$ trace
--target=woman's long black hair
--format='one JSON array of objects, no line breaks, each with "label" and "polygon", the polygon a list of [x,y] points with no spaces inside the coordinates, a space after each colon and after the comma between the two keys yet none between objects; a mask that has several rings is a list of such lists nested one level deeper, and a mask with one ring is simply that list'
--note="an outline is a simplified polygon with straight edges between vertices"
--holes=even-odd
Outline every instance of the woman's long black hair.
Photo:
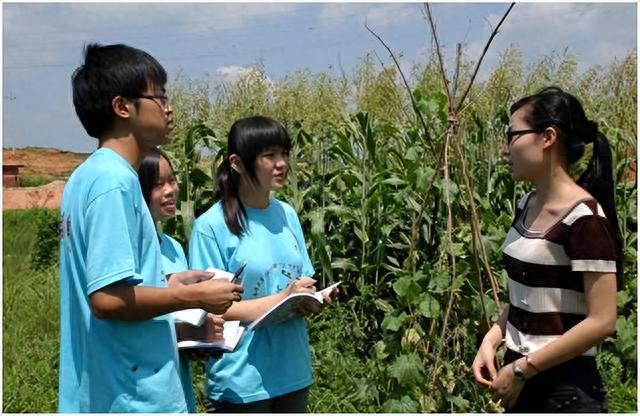
[{"label": "woman's long black hair", "polygon": [[592,195],[602,207],[606,216],[614,231],[616,241],[618,289],[620,289],[622,278],[622,240],[615,205],[615,186],[613,177],[611,149],[607,138],[599,131],[597,123],[587,118],[582,105],[576,97],[555,86],[545,88],[536,94],[521,99],[512,105],[510,109],[511,114],[523,107],[527,107],[531,110],[525,113],[523,118],[532,128],[542,130],[551,126],[555,127],[566,156],[569,165],[579,160],[583,155],[587,144],[593,144],[592,156],[585,171],[581,174],[576,183]]},{"label": "woman's long black hair", "polygon": [[257,182],[255,171],[255,162],[258,155],[263,152],[276,146],[281,147],[288,151],[291,149],[291,140],[286,130],[281,124],[270,118],[262,116],[255,116],[237,120],[231,127],[228,136],[228,143],[227,154],[217,170],[214,191],[214,201],[221,200],[226,224],[232,233],[240,237],[245,230],[246,222],[246,211],[239,198],[240,174],[231,168],[229,156],[235,154],[239,157],[249,178]]}]

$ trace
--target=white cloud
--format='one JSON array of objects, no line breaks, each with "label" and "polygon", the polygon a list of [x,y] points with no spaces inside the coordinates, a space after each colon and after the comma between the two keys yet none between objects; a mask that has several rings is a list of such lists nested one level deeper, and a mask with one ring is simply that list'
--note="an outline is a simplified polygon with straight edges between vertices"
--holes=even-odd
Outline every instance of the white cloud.
[{"label": "white cloud", "polygon": [[250,75],[258,75],[257,71],[252,67],[246,67],[235,65],[230,65],[232,66],[220,67],[216,69],[215,73],[225,81],[229,82],[234,83],[240,79],[246,77]]},{"label": "white cloud", "polygon": [[370,26],[374,29],[400,23],[415,18],[416,13],[419,13],[420,4],[393,3],[389,4],[369,4],[347,3],[329,3],[323,5],[318,18],[320,23],[325,26],[341,26],[347,24],[364,24],[365,18]]},{"label": "white cloud", "polygon": [[[560,53],[567,47],[571,54],[577,55],[581,70],[596,64],[606,64],[617,58],[622,58],[630,52],[628,45],[636,45],[637,26],[635,4],[622,5],[618,4],[616,8],[606,4],[565,3],[540,4],[533,3],[521,3],[516,5],[505,21],[499,33],[494,40],[487,56],[488,62],[495,62],[499,54],[505,50],[512,42],[522,50],[524,62],[538,59],[549,54],[553,51]],[[467,53],[474,61],[478,58],[490,34],[490,29],[486,27],[481,35],[467,45]],[[494,14],[487,17],[494,27],[502,15]]]}]

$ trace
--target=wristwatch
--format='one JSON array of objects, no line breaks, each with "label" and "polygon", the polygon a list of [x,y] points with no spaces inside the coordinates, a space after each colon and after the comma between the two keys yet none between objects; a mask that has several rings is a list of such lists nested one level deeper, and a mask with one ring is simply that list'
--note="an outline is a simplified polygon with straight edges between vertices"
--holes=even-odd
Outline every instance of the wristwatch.
[{"label": "wristwatch", "polygon": [[527,379],[522,368],[516,364],[516,361],[513,361],[512,366],[512,368],[514,376],[524,382],[528,381],[527,380]]}]

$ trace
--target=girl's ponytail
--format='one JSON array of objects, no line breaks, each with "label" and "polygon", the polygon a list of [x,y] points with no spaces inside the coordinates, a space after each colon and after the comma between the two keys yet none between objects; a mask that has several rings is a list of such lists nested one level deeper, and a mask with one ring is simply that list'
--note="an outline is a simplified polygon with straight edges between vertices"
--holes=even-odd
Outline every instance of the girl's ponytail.
[{"label": "girl's ponytail", "polygon": [[595,126],[595,131],[592,136],[585,136],[585,143],[593,142],[593,149],[591,158],[586,169],[579,178],[576,183],[582,187],[596,199],[602,208],[613,230],[617,245],[617,275],[618,289],[621,289],[623,272],[622,236],[620,231],[615,204],[615,185],[613,177],[612,157],[610,145],[606,137],[597,130],[597,123],[590,121],[588,123]]},{"label": "girl's ponytail", "polygon": [[246,212],[239,198],[239,178],[238,173],[232,170],[228,155],[218,168],[216,172],[216,178],[214,190],[214,201],[220,200],[224,211],[225,222],[230,230],[235,235],[240,236],[244,231],[246,219]]}]

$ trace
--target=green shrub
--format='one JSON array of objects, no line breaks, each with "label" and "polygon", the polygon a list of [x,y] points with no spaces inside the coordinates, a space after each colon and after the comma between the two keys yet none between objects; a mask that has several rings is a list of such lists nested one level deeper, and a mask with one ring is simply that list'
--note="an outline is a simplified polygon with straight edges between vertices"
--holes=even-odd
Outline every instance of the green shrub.
[{"label": "green shrub", "polygon": [[38,210],[35,220],[37,225],[37,229],[33,249],[31,253],[31,264],[34,269],[41,270],[50,266],[56,263],[58,259],[59,247],[59,232],[60,222],[58,210]]},{"label": "green shrub", "polygon": [[20,178],[20,187],[35,187],[48,184],[54,180],[53,176],[45,175],[22,175]]}]

